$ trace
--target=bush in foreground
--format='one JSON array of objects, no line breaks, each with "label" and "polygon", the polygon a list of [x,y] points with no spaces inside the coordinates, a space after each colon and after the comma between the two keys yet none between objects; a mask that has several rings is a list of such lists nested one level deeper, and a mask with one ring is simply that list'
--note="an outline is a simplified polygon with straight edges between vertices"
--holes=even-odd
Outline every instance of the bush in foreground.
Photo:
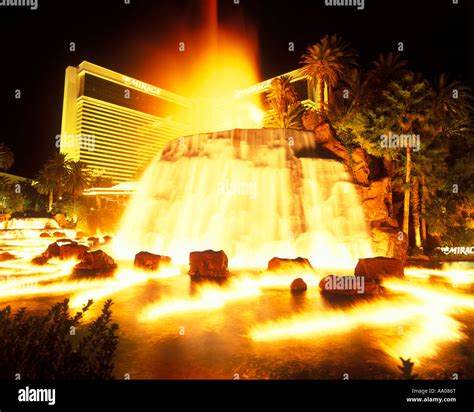
[{"label": "bush in foreground", "polygon": [[19,309],[16,313],[12,314],[10,305],[0,311],[0,379],[14,379],[19,373],[22,379],[112,379],[113,356],[118,344],[118,339],[116,332],[119,326],[111,321],[111,300],[105,301],[101,314],[86,327],[81,324],[84,314],[91,306],[92,300],[73,316],[69,316],[69,299],[53,305],[45,315],[30,314],[25,308]]}]

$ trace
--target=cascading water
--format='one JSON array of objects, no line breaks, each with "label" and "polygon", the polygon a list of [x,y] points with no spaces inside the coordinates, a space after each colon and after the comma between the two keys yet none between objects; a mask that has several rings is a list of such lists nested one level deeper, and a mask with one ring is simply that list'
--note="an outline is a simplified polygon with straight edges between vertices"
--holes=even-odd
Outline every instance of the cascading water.
[{"label": "cascading water", "polygon": [[35,239],[39,236],[39,232],[45,230],[57,230],[61,228],[54,219],[50,218],[13,218],[0,223],[0,240],[29,239]]},{"label": "cascading water", "polygon": [[46,228],[53,229],[59,229],[59,225],[54,219],[50,218],[14,218],[0,223],[0,230],[41,230]]},{"label": "cascading water", "polygon": [[308,257],[316,267],[353,267],[358,258],[372,256],[371,244],[357,192],[342,164],[336,161],[307,157],[315,152],[314,134],[310,132],[281,129],[238,129],[230,131],[195,135],[171,141],[151,163],[143,177],[138,190],[127,208],[115,245],[117,255],[128,259],[141,250],[171,256],[175,262],[186,264],[191,251],[210,249],[223,250],[229,255],[230,267],[264,268],[271,257]]}]

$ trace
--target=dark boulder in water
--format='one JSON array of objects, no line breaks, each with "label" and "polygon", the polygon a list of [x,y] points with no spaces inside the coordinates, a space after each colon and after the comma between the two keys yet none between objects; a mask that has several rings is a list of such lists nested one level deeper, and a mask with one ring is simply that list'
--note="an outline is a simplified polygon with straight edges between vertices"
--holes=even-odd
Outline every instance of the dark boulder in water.
[{"label": "dark boulder in water", "polygon": [[60,259],[70,259],[74,258],[81,259],[84,253],[88,252],[91,249],[87,246],[78,244],[75,242],[73,242],[68,244],[62,245],[60,246],[59,255]]},{"label": "dark boulder in water", "polygon": [[306,291],[307,289],[307,285],[305,281],[301,278],[297,278],[291,283],[290,288],[292,292],[299,292]]},{"label": "dark boulder in water", "polygon": [[49,259],[56,258],[62,259],[81,258],[83,254],[90,250],[88,246],[78,244],[78,243],[70,239],[64,238],[65,239],[60,239],[55,242],[50,244],[45,251],[40,256],[36,257],[32,263],[37,264],[45,264],[41,262],[47,262]]},{"label": "dark boulder in water", "polygon": [[53,242],[55,243],[51,243],[43,253],[42,256],[49,260],[50,259],[55,258],[59,258],[60,254],[60,244],[57,242]]},{"label": "dark boulder in water", "polygon": [[83,254],[81,262],[76,265],[74,269],[78,271],[113,271],[117,266],[114,259],[101,250],[97,250],[95,251],[90,251]]},{"label": "dark boulder in water", "polygon": [[377,257],[373,258],[359,259],[358,263],[355,269],[354,276],[362,276],[366,278],[366,280],[373,280],[379,283],[388,278],[404,278],[404,269],[402,261],[400,259],[383,257]]},{"label": "dark boulder in water", "polygon": [[134,267],[147,270],[148,271],[157,271],[164,266],[171,264],[171,258],[167,256],[163,256],[150,253],[148,252],[142,251],[135,255],[134,263]]},{"label": "dark boulder in water", "polygon": [[0,253],[0,262],[2,262],[16,259],[17,257],[15,255],[11,254],[8,252],[2,252],[4,253]]},{"label": "dark boulder in water", "polygon": [[206,250],[207,251],[195,252],[190,252],[190,269],[188,274],[192,276],[211,277],[217,277],[221,278],[229,276],[228,265],[228,258],[224,251],[220,251]]},{"label": "dark boulder in water", "polygon": [[49,259],[48,259],[42,255],[41,255],[32,259],[31,263],[34,265],[41,266],[45,265],[47,264]]},{"label": "dark boulder in water", "polygon": [[315,271],[308,259],[300,257],[294,259],[290,259],[274,257],[268,263],[267,270],[275,272],[286,271],[288,272],[301,271],[301,269],[308,271]]}]

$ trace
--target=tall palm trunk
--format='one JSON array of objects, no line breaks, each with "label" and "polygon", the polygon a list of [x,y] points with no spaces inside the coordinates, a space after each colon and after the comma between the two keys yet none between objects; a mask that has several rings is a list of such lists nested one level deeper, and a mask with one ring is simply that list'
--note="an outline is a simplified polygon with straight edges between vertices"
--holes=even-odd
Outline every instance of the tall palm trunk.
[{"label": "tall palm trunk", "polygon": [[50,212],[52,210],[53,200],[53,190],[51,190],[50,189],[49,194],[48,211]]},{"label": "tall palm trunk", "polygon": [[418,178],[415,178],[413,182],[412,197],[412,207],[413,223],[415,231],[415,241],[417,249],[422,247],[421,239],[421,235],[420,212],[420,186]]},{"label": "tall palm trunk", "polygon": [[330,86],[329,85],[326,81],[324,84],[325,101],[324,99],[324,103],[327,111],[329,111],[330,106],[331,107],[333,107],[333,99]]},{"label": "tall palm trunk", "polygon": [[[386,172],[390,178],[390,181],[392,181],[393,174],[393,162],[389,155],[384,155],[383,158],[383,166],[386,171]],[[389,200],[390,198],[389,207],[389,216],[392,217],[396,217],[394,216],[393,203],[393,191],[392,184],[390,184],[389,189]]]},{"label": "tall palm trunk", "polygon": [[411,148],[407,147],[406,151],[407,155],[406,166],[405,188],[404,199],[404,205],[403,228],[403,232],[405,233],[407,240],[407,245],[409,241],[409,226],[410,204],[410,194],[411,172],[411,166],[412,168],[411,159]]},{"label": "tall palm trunk", "polygon": [[324,92],[325,83],[322,77],[318,78],[318,83],[319,103],[319,109],[323,114],[325,111]]},{"label": "tall palm trunk", "polygon": [[427,196],[428,194],[424,177],[422,177],[421,180],[421,236],[423,244],[425,245],[425,244],[427,237],[426,214],[426,206]]}]

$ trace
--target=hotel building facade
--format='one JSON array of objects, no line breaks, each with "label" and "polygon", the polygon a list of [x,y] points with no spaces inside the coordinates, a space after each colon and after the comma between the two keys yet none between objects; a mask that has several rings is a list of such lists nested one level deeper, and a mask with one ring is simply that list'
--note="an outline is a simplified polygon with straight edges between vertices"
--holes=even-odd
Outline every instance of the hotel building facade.
[{"label": "hotel building facade", "polygon": [[[216,125],[211,116],[215,117],[222,113],[232,111],[237,103],[260,96],[262,103],[264,94],[271,86],[271,79],[234,92],[233,96],[208,104],[193,99],[187,98],[85,61],[77,67],[68,66],[66,70],[60,143],[60,152],[68,155],[69,159],[83,161],[89,168],[111,179],[116,183],[137,180],[137,175],[164,146],[169,140],[195,133],[213,131],[211,125]],[[296,70],[288,73],[303,104],[310,107],[315,107],[317,91],[313,91],[306,78]]]}]

